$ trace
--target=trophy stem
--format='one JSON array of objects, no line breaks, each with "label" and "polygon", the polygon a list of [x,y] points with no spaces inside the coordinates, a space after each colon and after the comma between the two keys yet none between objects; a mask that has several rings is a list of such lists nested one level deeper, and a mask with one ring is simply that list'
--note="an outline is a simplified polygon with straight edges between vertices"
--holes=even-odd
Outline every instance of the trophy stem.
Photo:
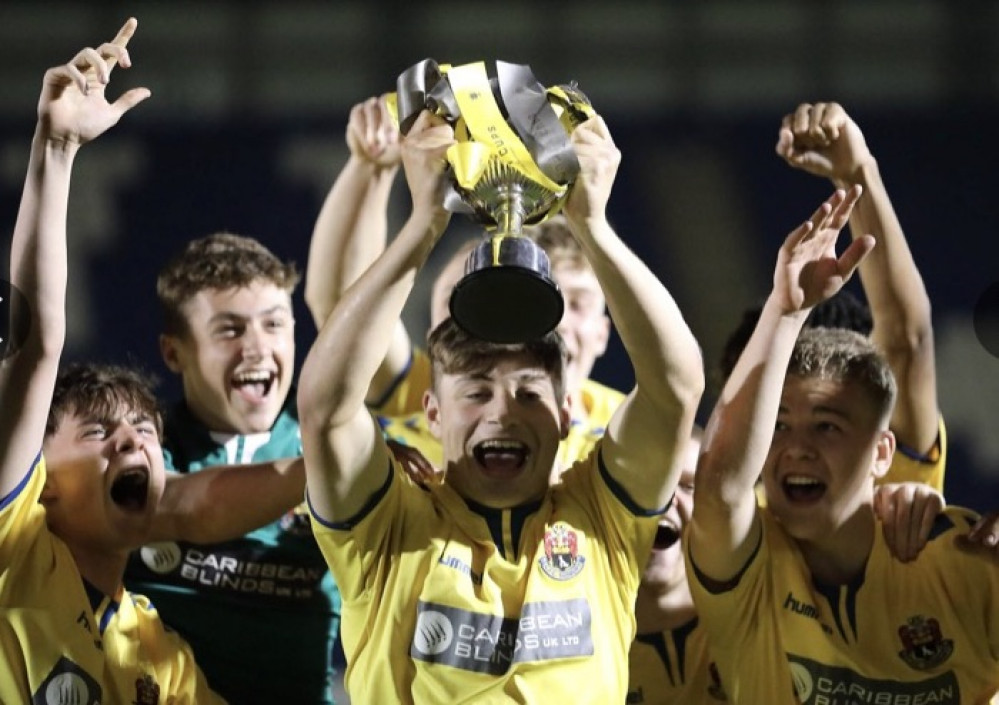
[{"label": "trophy stem", "polygon": [[497,195],[499,202],[497,206],[496,218],[497,226],[497,235],[501,237],[512,235],[518,236],[522,234],[526,212],[524,205],[524,194],[522,185],[518,183],[510,183],[499,186]]},{"label": "trophy stem", "polygon": [[465,276],[454,286],[449,303],[451,315],[459,326],[475,337],[498,343],[522,342],[539,338],[555,328],[561,319],[565,305],[557,285],[551,278],[549,258],[539,246],[522,233],[531,203],[530,187],[513,180],[501,181],[497,178],[479,189],[478,195],[495,227],[488,238],[471,253],[465,263]]}]

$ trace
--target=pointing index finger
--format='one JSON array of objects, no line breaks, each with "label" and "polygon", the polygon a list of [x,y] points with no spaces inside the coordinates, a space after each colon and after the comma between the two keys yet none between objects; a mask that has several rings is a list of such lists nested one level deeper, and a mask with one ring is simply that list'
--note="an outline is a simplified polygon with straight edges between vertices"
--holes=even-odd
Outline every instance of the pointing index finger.
[{"label": "pointing index finger", "polygon": [[128,56],[126,48],[128,43],[134,35],[137,27],[137,19],[134,17],[129,17],[125,22],[112,41],[108,43],[108,48],[113,47],[117,47],[118,51],[104,51],[105,47],[102,47],[102,54],[105,54],[109,68],[113,68],[119,62],[127,68],[130,64],[130,60]]},{"label": "pointing index finger", "polygon": [[137,27],[137,19],[133,17],[129,17],[126,21],[117,34],[111,43],[121,47],[125,47],[134,34]]}]

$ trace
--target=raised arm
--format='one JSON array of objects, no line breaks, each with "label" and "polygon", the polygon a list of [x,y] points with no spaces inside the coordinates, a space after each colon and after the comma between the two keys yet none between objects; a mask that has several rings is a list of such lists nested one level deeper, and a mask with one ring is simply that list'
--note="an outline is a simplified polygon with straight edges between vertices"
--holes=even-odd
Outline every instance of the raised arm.
[{"label": "raised arm", "polygon": [[163,496],[158,505],[149,541],[186,541],[205,544],[232,540],[274,521],[302,502],[305,488],[304,462],[302,458],[291,458],[250,465],[208,467],[196,473],[168,473]]},{"label": "raised arm", "polygon": [[775,427],[787,367],[796,339],[811,307],[839,291],[874,243],[871,237],[857,238],[837,260],[835,246],[839,232],[845,225],[861,190],[857,187],[848,192],[838,191],[806,221],[790,233],[779,251],[772,289],[753,333],[725,385],[707,424],[696,474],[694,507],[689,538],[690,555],[699,570],[709,578],[723,583],[736,575],[745,565],[758,542],[760,529],[754,486],[766,461]]},{"label": "raised arm", "polygon": [[623,243],[607,221],[606,208],[621,156],[601,118],[595,117],[580,125],[571,136],[582,169],[565,206],[566,217],[601,285],[610,313],[634,367],[636,386],[611,420],[603,442],[603,459],[610,473],[640,507],[650,510],[661,510],[669,500],[681,472],[683,455],[692,429],[697,406],[704,387],[704,373],[699,347],[670,294],[643,262]]},{"label": "raised arm", "polygon": [[859,184],[864,191],[851,216],[850,229],[854,238],[871,233],[878,245],[860,267],[861,282],[870,306],[874,323],[872,338],[885,353],[898,384],[899,395],[890,425],[900,444],[922,454],[928,453],[937,441],[939,417],[930,301],[881,177],[877,161],[870,151],[859,127],[838,103],[801,104],[794,113],[784,117],[776,151],[791,165],[833,181],[837,188],[846,189]]},{"label": "raised arm", "polygon": [[[110,104],[104,94],[114,65],[131,66],[126,46],[136,27],[136,21],[130,18],[111,42],[81,51],[67,64],[47,70],[38,105],[38,122],[32,142],[27,173],[11,245],[10,281],[24,296],[24,301],[12,300],[11,318],[28,317],[28,339],[0,364],[0,499],[10,493],[24,476],[42,445],[46,421],[65,336],[65,304],[67,273],[66,222],[71,170],[78,149],[118,122],[122,115],[151,94],[144,87],[130,90]],[[6,330],[0,336],[9,337]]]},{"label": "raised arm", "polygon": [[[346,142],[350,152],[350,157],[335,181],[323,204],[315,225],[311,241],[305,283],[305,300],[319,330],[344,292],[385,249],[387,240],[387,211],[392,184],[400,163],[399,133],[382,97],[373,97],[352,107],[346,131]],[[400,318],[385,358],[373,377],[366,401],[371,404],[382,397],[390,385],[404,370],[410,359],[412,343]]]},{"label": "raised arm", "polygon": [[378,426],[363,404],[370,384],[385,355],[417,273],[447,225],[449,214],[443,207],[444,154],[454,141],[453,130],[442,120],[424,112],[402,142],[402,159],[413,202],[411,215],[390,246],[342,296],[310,350],[300,376],[298,400],[308,488],[307,493],[313,510],[326,521],[342,521],[353,517],[386,480],[388,454]]}]

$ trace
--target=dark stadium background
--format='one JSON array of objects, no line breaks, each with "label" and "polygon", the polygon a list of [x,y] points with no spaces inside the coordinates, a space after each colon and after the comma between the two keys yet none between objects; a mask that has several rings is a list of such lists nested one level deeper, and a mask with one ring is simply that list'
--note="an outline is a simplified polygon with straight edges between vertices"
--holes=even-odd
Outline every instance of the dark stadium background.
[{"label": "dark stadium background", "polygon": [[[950,437],[946,491],[950,501],[982,510],[999,507],[999,362],[978,343],[972,322],[977,300],[999,277],[998,180],[999,144],[999,2],[898,0],[817,3],[800,1],[602,2],[232,2],[4,2],[0,10],[0,221],[7,236],[13,226],[42,73],[83,47],[109,39],[130,13],[140,20],[131,48],[135,68],[114,73],[111,95],[137,84],[151,87],[154,97],[80,155],[71,199],[70,357],[136,361],[161,375],[165,396],[178,388],[158,359],[154,280],[157,269],[185,240],[222,229],[253,236],[304,268],[312,224],[324,194],[346,157],[343,134],[349,107],[367,96],[394,89],[396,74],[424,57],[457,64],[482,59],[527,63],[545,85],[575,80],[607,121],[624,157],[611,205],[611,220],[678,298],[713,367],[722,341],[744,307],[767,293],[777,246],[831,189],[823,181],[786,167],[773,151],[780,117],[801,101],[837,100],[858,120],[877,158],[933,303],[940,398]],[[617,341],[595,371],[601,381],[627,388],[632,375]],[[426,329],[427,274],[406,314],[417,337]],[[296,301],[299,362],[316,332],[298,291]],[[389,221],[397,227],[406,215],[406,189],[399,180]],[[473,234],[473,225],[455,218],[453,229]],[[461,235],[447,237],[436,265]]]}]

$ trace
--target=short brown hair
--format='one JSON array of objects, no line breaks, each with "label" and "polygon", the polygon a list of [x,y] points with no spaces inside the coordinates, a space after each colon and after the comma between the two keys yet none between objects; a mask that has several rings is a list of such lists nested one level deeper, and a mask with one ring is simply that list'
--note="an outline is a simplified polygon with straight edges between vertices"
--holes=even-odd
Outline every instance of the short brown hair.
[{"label": "short brown hair", "polygon": [[64,416],[73,415],[111,421],[123,408],[154,421],[158,436],[162,437],[162,419],[158,402],[154,393],[156,379],[135,368],[108,364],[88,363],[73,363],[61,370],[57,378],[46,424],[46,435],[55,434]]},{"label": "short brown hair", "polygon": [[[847,329],[869,336],[873,328],[873,319],[869,308],[866,303],[847,290],[842,289],[834,295],[816,305],[809,314],[804,324],[805,328],[819,327]],[[749,341],[762,313],[763,304],[759,303],[743,311],[741,321],[725,341],[715,377],[720,389],[731,374],[743,350]]]},{"label": "short brown hair", "polygon": [[427,351],[432,364],[432,387],[436,389],[436,384],[441,374],[457,374],[472,373],[490,370],[499,359],[523,353],[534,359],[551,377],[557,402],[561,403],[565,394],[565,364],[567,355],[563,340],[557,332],[553,331],[540,338],[528,342],[507,344],[488,342],[470,335],[450,318],[446,318],[429,334]]},{"label": "short brown hair", "polygon": [[300,275],[293,262],[284,263],[258,241],[252,238],[222,232],[192,241],[162,269],[157,279],[157,294],[160,302],[165,333],[178,335],[186,332],[186,320],[182,311],[184,304],[204,289],[223,290],[248,286],[258,280],[269,282],[291,294],[300,280]]},{"label": "short brown hair", "polygon": [[574,269],[587,269],[591,267],[583,252],[581,247],[569,228],[568,222],[563,215],[558,214],[536,225],[528,226],[524,232],[545,251],[553,268],[563,263]]},{"label": "short brown hair", "polygon": [[805,378],[816,378],[844,382],[858,382],[877,406],[881,420],[886,423],[892,412],[897,394],[896,381],[886,359],[869,338],[857,332],[839,328],[815,327],[802,330],[796,342],[786,373]]}]

